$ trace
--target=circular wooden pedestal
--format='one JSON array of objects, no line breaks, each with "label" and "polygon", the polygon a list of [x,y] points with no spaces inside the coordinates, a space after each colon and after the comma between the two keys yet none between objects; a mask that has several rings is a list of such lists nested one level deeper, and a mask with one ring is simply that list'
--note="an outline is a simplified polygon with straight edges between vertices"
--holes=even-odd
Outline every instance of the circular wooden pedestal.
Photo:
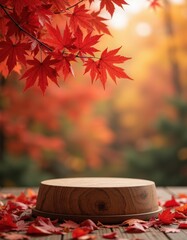
[{"label": "circular wooden pedestal", "polygon": [[57,218],[61,220],[72,220],[78,222],[88,219],[91,219],[96,222],[99,221],[103,223],[120,223],[125,220],[131,218],[138,218],[146,220],[152,217],[156,217],[161,210],[158,205],[155,183],[151,181],[139,179],[119,178],[104,178],[68,178],[54,179],[43,181],[40,185],[36,207],[33,211],[33,216],[41,216],[53,218]]}]

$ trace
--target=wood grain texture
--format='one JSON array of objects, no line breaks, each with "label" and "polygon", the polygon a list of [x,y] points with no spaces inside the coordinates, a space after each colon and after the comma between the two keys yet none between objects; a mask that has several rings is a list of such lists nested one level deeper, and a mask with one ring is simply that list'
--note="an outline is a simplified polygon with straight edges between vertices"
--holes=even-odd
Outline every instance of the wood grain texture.
[{"label": "wood grain texture", "polygon": [[[123,227],[115,228],[110,227],[112,228],[110,229],[103,229],[95,230],[92,234],[96,235],[96,239],[101,240],[99,239],[103,240],[105,238],[102,238],[102,234],[105,233],[112,231],[116,231],[119,239],[129,239],[153,240],[186,240],[187,238],[187,231],[186,229],[182,230],[178,233],[165,233],[161,232],[157,229],[151,228],[144,233],[127,233],[125,232]],[[158,189],[157,187],[158,195],[163,199],[165,199],[165,197],[169,197],[166,199],[168,199],[172,198],[170,194],[168,194],[168,189],[171,190],[172,188],[172,194],[177,195],[177,194],[182,192],[186,193],[187,191],[187,187],[183,188],[184,187],[159,187]],[[51,240],[72,240],[72,235],[70,231],[69,233],[61,236],[60,235],[40,236],[35,236],[31,237],[31,239],[36,240],[44,239]],[[20,194],[20,192],[24,190],[20,188],[5,188],[1,189],[1,192],[6,193],[15,193],[16,195]],[[2,239],[3,240],[4,239],[0,237],[0,239]]]},{"label": "wood grain texture", "polygon": [[69,179],[55,179],[44,181],[41,184],[39,190],[36,210],[42,212],[75,216],[111,216],[139,214],[154,212],[158,210],[158,201],[154,182],[145,180],[137,179],[115,178],[71,178]]}]

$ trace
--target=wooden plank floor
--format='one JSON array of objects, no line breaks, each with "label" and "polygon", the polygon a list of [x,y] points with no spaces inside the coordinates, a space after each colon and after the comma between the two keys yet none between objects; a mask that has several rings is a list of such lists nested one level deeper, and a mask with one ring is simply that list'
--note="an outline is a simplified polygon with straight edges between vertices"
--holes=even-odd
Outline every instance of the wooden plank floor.
[{"label": "wooden plank floor", "polygon": [[[125,232],[123,227],[118,227],[120,228],[110,228],[112,229],[104,228],[100,229],[92,232],[92,234],[96,236],[96,239],[100,239],[104,240],[105,239],[101,236],[105,233],[113,232],[113,231],[117,232],[117,238],[115,239],[132,240],[183,240],[187,240],[187,230],[182,230],[178,233],[167,233],[167,234],[158,230],[154,228],[150,228],[144,233],[127,233]],[[187,194],[187,187],[158,187],[157,189],[158,197],[160,201],[163,201],[171,199],[171,195],[176,195],[181,193],[183,194]],[[71,233],[69,233],[65,235],[55,235],[45,236],[35,237],[31,237],[31,239],[40,240],[68,240],[72,239]],[[22,191],[26,189],[22,188],[2,188],[1,187],[0,192],[7,193],[13,193],[13,194],[17,195]],[[37,191],[37,188],[33,190]]]}]

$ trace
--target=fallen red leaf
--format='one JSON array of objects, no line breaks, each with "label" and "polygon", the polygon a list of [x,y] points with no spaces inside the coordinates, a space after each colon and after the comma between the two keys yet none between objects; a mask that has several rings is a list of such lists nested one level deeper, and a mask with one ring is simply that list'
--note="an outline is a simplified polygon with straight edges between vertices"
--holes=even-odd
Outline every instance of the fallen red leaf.
[{"label": "fallen red leaf", "polygon": [[86,228],[79,228],[81,227],[74,229],[72,232],[72,238],[75,239],[80,237],[86,235],[91,232],[90,229]]},{"label": "fallen red leaf", "polygon": [[58,226],[70,229],[74,229],[79,227],[79,223],[78,225],[76,222],[69,220],[64,220],[66,221]]},{"label": "fallen red leaf", "polygon": [[52,221],[48,218],[41,217],[37,217],[34,222],[30,225],[27,231],[28,234],[62,234],[62,228],[58,227],[55,227]]},{"label": "fallen red leaf", "polygon": [[2,237],[7,240],[28,240],[31,238],[29,236],[17,233],[0,233],[0,237]]},{"label": "fallen red leaf", "polygon": [[187,214],[187,203],[183,205],[175,208],[175,210],[184,214]]},{"label": "fallen red leaf", "polygon": [[186,215],[181,212],[175,211],[175,218],[178,219],[186,219],[187,217]]},{"label": "fallen red leaf", "polygon": [[175,220],[175,214],[173,211],[172,213],[170,209],[167,209],[165,210],[161,213],[158,215],[158,219],[162,222],[160,223],[166,224],[170,224],[174,222]]},{"label": "fallen red leaf", "polygon": [[178,228],[187,229],[187,222],[180,222],[178,226]]},{"label": "fallen red leaf", "polygon": [[129,226],[125,228],[125,232],[135,233],[139,233],[144,232],[146,231],[146,227],[145,229],[140,223],[134,223],[134,224]]},{"label": "fallen red leaf", "polygon": [[117,233],[116,232],[112,232],[110,233],[106,233],[102,235],[103,238],[110,239],[115,239],[117,237]]},{"label": "fallen red leaf", "polygon": [[16,223],[15,223],[11,214],[6,213],[0,220],[0,231],[6,231],[4,232],[9,231],[13,229],[16,229],[17,227]]},{"label": "fallen red leaf", "polygon": [[131,218],[133,219],[128,219],[122,222],[123,223],[119,225],[121,226],[125,226],[125,225],[129,226],[133,225],[137,223],[142,224],[146,224],[147,222],[143,220],[139,219],[135,219]]},{"label": "fallen red leaf", "polygon": [[164,207],[168,208],[180,206],[180,205],[176,200],[174,196],[172,196],[171,200],[167,200],[163,205]]},{"label": "fallen red leaf", "polygon": [[80,223],[80,227],[85,227],[90,228],[91,231],[96,230],[98,230],[98,226],[96,226],[96,224],[90,219],[88,219]]}]

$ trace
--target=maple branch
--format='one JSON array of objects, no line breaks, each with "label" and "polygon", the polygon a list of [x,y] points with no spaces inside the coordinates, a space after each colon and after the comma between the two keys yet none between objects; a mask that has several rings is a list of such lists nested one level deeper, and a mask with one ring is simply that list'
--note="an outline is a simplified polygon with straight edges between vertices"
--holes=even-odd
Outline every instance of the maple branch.
[{"label": "maple branch", "polygon": [[81,58],[79,59],[83,58],[81,59],[87,58],[87,59],[91,58],[96,59],[100,59],[100,58],[93,56],[83,56],[75,55],[76,58]]},{"label": "maple branch", "polygon": [[39,44],[47,49],[52,52],[53,50],[48,46],[44,43],[42,42],[36,37],[20,26],[17,22],[9,13],[6,9],[6,7],[1,4],[0,5],[0,6],[5,13],[12,22],[14,22],[15,25],[23,32],[31,38],[38,42]]},{"label": "maple branch", "polygon": [[63,13],[76,6],[82,2],[86,1],[84,0],[80,0],[80,1],[74,4],[67,8],[66,9],[66,10],[59,11],[55,11],[54,14],[59,14]]}]

